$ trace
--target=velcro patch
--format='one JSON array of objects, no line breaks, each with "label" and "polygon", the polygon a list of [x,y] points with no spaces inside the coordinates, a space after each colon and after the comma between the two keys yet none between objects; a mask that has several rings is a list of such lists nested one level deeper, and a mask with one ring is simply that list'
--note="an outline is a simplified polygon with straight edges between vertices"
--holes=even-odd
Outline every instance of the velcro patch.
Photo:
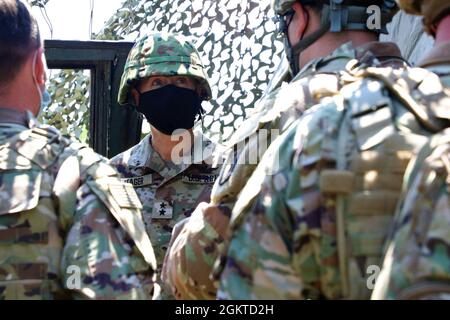
[{"label": "velcro patch", "polygon": [[114,198],[117,202],[120,207],[127,208],[137,208],[142,209],[142,205],[132,185],[128,183],[113,183],[109,185],[109,189]]},{"label": "velcro patch", "polygon": [[153,208],[152,217],[154,219],[172,219],[173,217],[173,208],[168,201],[155,201]]}]

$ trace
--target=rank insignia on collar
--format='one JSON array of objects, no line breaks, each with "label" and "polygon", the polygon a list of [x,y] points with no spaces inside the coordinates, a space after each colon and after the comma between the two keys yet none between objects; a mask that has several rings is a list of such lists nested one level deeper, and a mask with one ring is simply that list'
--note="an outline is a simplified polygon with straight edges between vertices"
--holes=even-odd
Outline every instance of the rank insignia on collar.
[{"label": "rank insignia on collar", "polygon": [[169,202],[161,200],[154,202],[152,214],[152,219],[172,219],[173,217],[173,208],[170,204]]}]

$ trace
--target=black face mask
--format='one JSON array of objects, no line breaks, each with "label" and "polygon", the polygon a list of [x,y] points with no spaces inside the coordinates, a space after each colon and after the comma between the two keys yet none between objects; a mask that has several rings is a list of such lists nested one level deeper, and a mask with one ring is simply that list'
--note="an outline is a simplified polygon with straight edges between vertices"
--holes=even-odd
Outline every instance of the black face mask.
[{"label": "black face mask", "polygon": [[201,101],[199,96],[194,90],[179,87],[172,85],[166,85],[164,87],[146,92],[140,94],[139,104],[137,107],[137,111],[143,114],[151,125],[161,132],[167,135],[171,135],[176,129],[183,129],[187,130],[193,128],[197,116],[201,117],[204,111],[201,106]]}]

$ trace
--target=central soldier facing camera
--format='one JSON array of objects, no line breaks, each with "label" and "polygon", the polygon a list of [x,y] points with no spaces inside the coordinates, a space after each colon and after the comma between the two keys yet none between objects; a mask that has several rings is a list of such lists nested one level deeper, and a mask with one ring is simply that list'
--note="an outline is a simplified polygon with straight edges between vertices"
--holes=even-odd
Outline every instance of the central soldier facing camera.
[{"label": "central soldier facing camera", "polygon": [[[177,298],[194,299],[216,299],[217,285],[211,281],[211,276],[219,279],[224,263],[226,267],[222,279],[222,293],[218,297],[233,298],[251,298],[264,297],[263,291],[268,292],[268,297],[300,297],[301,291],[299,287],[289,283],[290,278],[281,283],[284,287],[284,295],[276,295],[279,289],[276,282],[270,287],[261,289],[261,295],[254,295],[252,286],[253,268],[257,268],[259,248],[256,244],[259,239],[248,242],[234,242],[230,258],[222,257],[216,271],[212,274],[213,266],[220,253],[224,253],[235,226],[240,225],[243,215],[236,211],[235,203],[246,199],[246,190],[255,195],[263,191],[257,181],[249,180],[266,152],[268,142],[275,140],[275,132],[282,134],[300,117],[323,99],[335,97],[348,79],[343,78],[344,71],[356,70],[362,66],[372,66],[405,68],[406,65],[396,44],[378,42],[379,33],[386,33],[386,25],[398,10],[394,1],[344,1],[276,0],[271,4],[281,21],[281,27],[285,40],[285,50],[292,79],[289,84],[280,85],[281,81],[290,77],[280,72],[281,77],[272,79],[275,89],[268,93],[258,102],[252,115],[246,120],[229,140],[227,158],[213,189],[209,202],[199,205],[188,221],[179,226],[178,232],[174,233],[162,276],[171,287]],[[280,265],[280,273],[289,275],[288,268]],[[242,237],[249,236],[250,229],[241,229]],[[314,182],[315,175],[305,177],[309,184]],[[313,149],[317,154],[309,161],[320,158],[321,151]],[[270,243],[262,241],[258,245],[276,245],[278,241]],[[328,121],[324,119],[322,125],[326,127]],[[287,237],[290,230],[283,230]],[[314,280],[315,286],[320,277]],[[257,161],[251,161],[255,156]]]},{"label": "central soldier facing camera", "polygon": [[[208,139],[200,132],[194,129],[196,122],[201,118],[203,111],[201,103],[211,98],[211,92],[206,73],[196,50],[186,38],[180,35],[164,33],[151,33],[138,40],[129,55],[122,78],[118,102],[123,105],[128,103],[145,116],[151,127],[151,132],[137,145],[111,159],[111,164],[115,166],[125,181],[133,185],[143,205],[143,214],[147,231],[154,246],[159,271],[161,270],[165,254],[175,224],[189,216],[199,203],[208,199],[219,169],[212,166],[218,146]],[[173,295],[162,286],[160,298],[169,300]]]}]

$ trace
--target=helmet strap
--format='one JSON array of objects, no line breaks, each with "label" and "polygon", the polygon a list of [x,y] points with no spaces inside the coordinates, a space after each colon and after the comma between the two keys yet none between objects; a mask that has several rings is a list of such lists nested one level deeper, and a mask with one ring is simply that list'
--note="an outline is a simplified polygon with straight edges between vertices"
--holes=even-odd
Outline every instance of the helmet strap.
[{"label": "helmet strap", "polygon": [[328,17],[325,18],[323,14],[320,28],[304,38],[303,34],[298,43],[293,46],[290,45],[288,38],[286,34],[285,41],[285,48],[287,57],[289,61],[292,74],[295,76],[300,72],[300,61],[299,63],[301,52],[305,50],[309,47],[326,33],[330,30],[330,23]]},{"label": "helmet strap", "polygon": [[306,37],[302,37],[296,45],[292,46],[290,44],[287,35],[285,38],[285,45],[286,55],[289,61],[291,70],[294,76],[300,72],[300,67],[299,63],[301,52],[305,50],[318,40],[328,32],[340,32],[349,30],[364,31],[372,31],[376,33],[387,33],[386,25],[391,20],[392,16],[390,12],[391,1],[384,1],[383,7],[381,9],[381,29],[377,30],[369,30],[367,27],[367,21],[368,17],[367,8],[362,6],[351,6],[343,5],[341,0],[330,0],[328,5],[324,3],[321,14],[321,24],[318,30],[315,31]]}]

